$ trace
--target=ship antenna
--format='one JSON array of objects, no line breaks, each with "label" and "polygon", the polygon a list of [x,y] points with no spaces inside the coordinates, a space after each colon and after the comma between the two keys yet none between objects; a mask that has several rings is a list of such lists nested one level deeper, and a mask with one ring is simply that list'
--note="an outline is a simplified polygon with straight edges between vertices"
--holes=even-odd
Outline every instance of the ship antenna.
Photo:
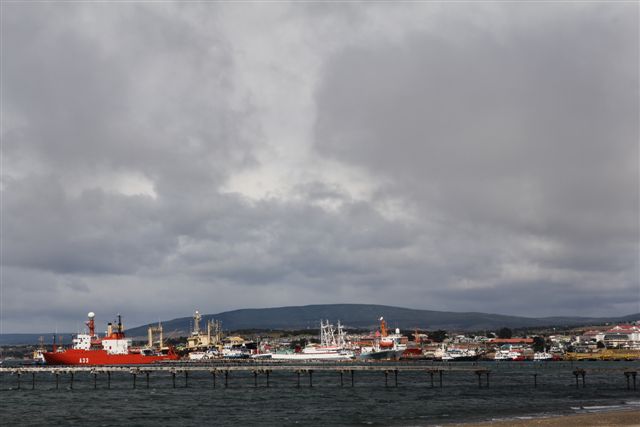
[{"label": "ship antenna", "polygon": [[119,312],[118,315],[118,332],[121,333],[122,333],[122,329],[121,316]]}]

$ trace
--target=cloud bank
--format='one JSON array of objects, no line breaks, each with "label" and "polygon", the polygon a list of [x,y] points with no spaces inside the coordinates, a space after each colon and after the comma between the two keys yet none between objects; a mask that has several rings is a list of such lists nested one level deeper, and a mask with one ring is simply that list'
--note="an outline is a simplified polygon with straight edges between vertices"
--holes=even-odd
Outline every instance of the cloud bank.
[{"label": "cloud bank", "polygon": [[639,265],[638,4],[422,4],[220,3],[38,4],[2,3],[1,71],[2,143],[2,332],[74,330],[87,311],[95,311],[105,321],[120,311],[129,325],[190,314],[196,308],[209,313],[237,308],[341,302],[376,303],[429,309],[482,311],[527,315],[616,315],[640,311]]}]

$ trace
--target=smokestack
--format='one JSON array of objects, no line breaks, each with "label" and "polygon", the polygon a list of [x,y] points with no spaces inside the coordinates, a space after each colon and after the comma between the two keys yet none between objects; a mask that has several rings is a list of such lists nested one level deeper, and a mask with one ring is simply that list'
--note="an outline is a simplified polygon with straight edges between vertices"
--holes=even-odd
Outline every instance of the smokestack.
[{"label": "smokestack", "polygon": [[107,326],[107,336],[111,336],[113,331],[113,326],[111,322],[109,322]]}]

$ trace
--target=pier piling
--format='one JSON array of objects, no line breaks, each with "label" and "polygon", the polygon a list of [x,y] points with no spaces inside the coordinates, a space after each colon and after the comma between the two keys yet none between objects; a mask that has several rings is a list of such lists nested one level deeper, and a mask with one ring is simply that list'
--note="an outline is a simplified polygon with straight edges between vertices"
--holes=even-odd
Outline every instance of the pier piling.
[{"label": "pier piling", "polygon": [[[345,374],[351,374],[351,387],[355,387],[355,372],[360,371],[366,374],[384,375],[385,387],[399,387],[399,372],[421,372],[429,375],[428,383],[431,388],[435,388],[435,377],[437,373],[439,387],[444,388],[444,371],[475,373],[478,377],[478,386],[482,388],[489,387],[489,370],[478,366],[453,366],[411,365],[402,363],[326,364],[287,365],[266,363],[194,364],[176,363],[171,365],[131,366],[76,366],[60,367],[56,366],[7,368],[0,366],[0,373],[9,373],[16,376],[17,384],[13,389],[22,389],[22,375],[31,374],[31,389],[36,389],[36,378],[38,373],[47,373],[55,376],[56,389],[59,389],[60,375],[69,375],[69,390],[74,388],[75,374],[88,375],[87,383],[91,385],[91,376],[93,376],[93,388],[97,389],[97,379],[99,374],[107,374],[107,389],[110,389],[112,373],[132,376],[132,388],[137,389],[137,375],[145,374],[145,387],[150,390],[150,375],[154,372],[165,372],[171,374],[171,386],[177,389],[176,374],[184,375],[184,388],[190,388],[189,377],[193,373],[210,373],[213,388],[217,387],[217,373],[224,374],[224,388],[229,387],[229,375],[232,371],[240,373],[244,372],[254,377],[253,387],[260,387],[258,375],[265,374],[266,387],[270,387],[270,375],[272,371],[287,372],[296,374],[295,386],[301,388],[301,374],[308,375],[308,387],[313,387],[313,375],[315,371],[340,375],[340,388],[345,386]],[[629,391],[632,386],[637,387],[636,378],[637,372],[627,368],[616,371],[625,373]],[[577,368],[572,372],[576,377],[576,383],[578,388],[581,375],[583,378],[583,387],[585,387],[585,370]],[[537,387],[537,371],[533,379],[534,387]],[[486,375],[486,386],[482,380],[482,374]],[[391,385],[389,374],[393,374]]]},{"label": "pier piling", "polygon": [[626,379],[627,390],[630,390],[630,372],[624,372]]},{"label": "pier piling", "polygon": [[626,378],[627,388],[627,390],[631,390],[630,381],[631,377],[633,380],[633,390],[635,391],[637,390],[636,386],[636,382],[637,372],[635,371],[625,371],[624,374]]},{"label": "pier piling", "polygon": [[575,377],[576,381],[576,388],[579,388],[579,378],[581,375],[582,379],[582,384],[584,389],[586,386],[585,378],[586,374],[586,371],[583,369],[579,369],[579,368],[575,370],[574,369],[573,373]]}]

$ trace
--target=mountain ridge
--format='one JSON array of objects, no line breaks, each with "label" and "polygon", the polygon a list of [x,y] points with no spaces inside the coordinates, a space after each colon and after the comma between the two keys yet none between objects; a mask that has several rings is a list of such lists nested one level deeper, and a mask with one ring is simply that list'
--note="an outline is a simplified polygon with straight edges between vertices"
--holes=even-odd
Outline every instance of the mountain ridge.
[{"label": "mountain ridge", "polygon": [[[302,306],[288,306],[265,308],[249,308],[232,310],[215,314],[202,314],[202,325],[210,319],[220,320],[224,330],[252,329],[318,329],[320,319],[328,319],[335,323],[339,319],[346,328],[376,328],[380,316],[385,317],[390,327],[409,328],[458,330],[462,331],[492,329],[503,327],[570,326],[594,323],[619,322],[634,321],[640,319],[640,312],[624,316],[601,317],[555,316],[538,318],[478,312],[452,312],[417,309],[375,304],[314,304]],[[163,327],[166,333],[181,334],[189,333],[193,317],[182,317],[163,322]],[[131,336],[146,336],[148,324],[128,330]]]},{"label": "mountain ridge", "polygon": [[[334,323],[339,320],[348,328],[377,328],[379,317],[384,316],[390,327],[405,329],[439,329],[461,331],[495,330],[504,327],[512,328],[554,326],[576,326],[607,323],[620,323],[640,320],[640,312],[623,316],[599,317],[573,316],[530,317],[478,312],[454,312],[418,309],[375,304],[314,304],[302,306],[288,306],[264,308],[246,308],[227,311],[214,314],[203,314],[201,328],[210,319],[221,320],[224,331],[230,331],[244,329],[271,329],[294,330],[308,329],[312,331],[318,330],[320,319],[328,319]],[[187,336],[190,332],[193,320],[190,316],[162,321],[165,337]],[[0,345],[36,344],[40,336],[50,337],[50,333],[40,334],[0,334]],[[158,324],[155,322],[128,329],[126,333],[130,338],[146,339],[148,326]],[[68,336],[64,342],[70,342]]]}]

